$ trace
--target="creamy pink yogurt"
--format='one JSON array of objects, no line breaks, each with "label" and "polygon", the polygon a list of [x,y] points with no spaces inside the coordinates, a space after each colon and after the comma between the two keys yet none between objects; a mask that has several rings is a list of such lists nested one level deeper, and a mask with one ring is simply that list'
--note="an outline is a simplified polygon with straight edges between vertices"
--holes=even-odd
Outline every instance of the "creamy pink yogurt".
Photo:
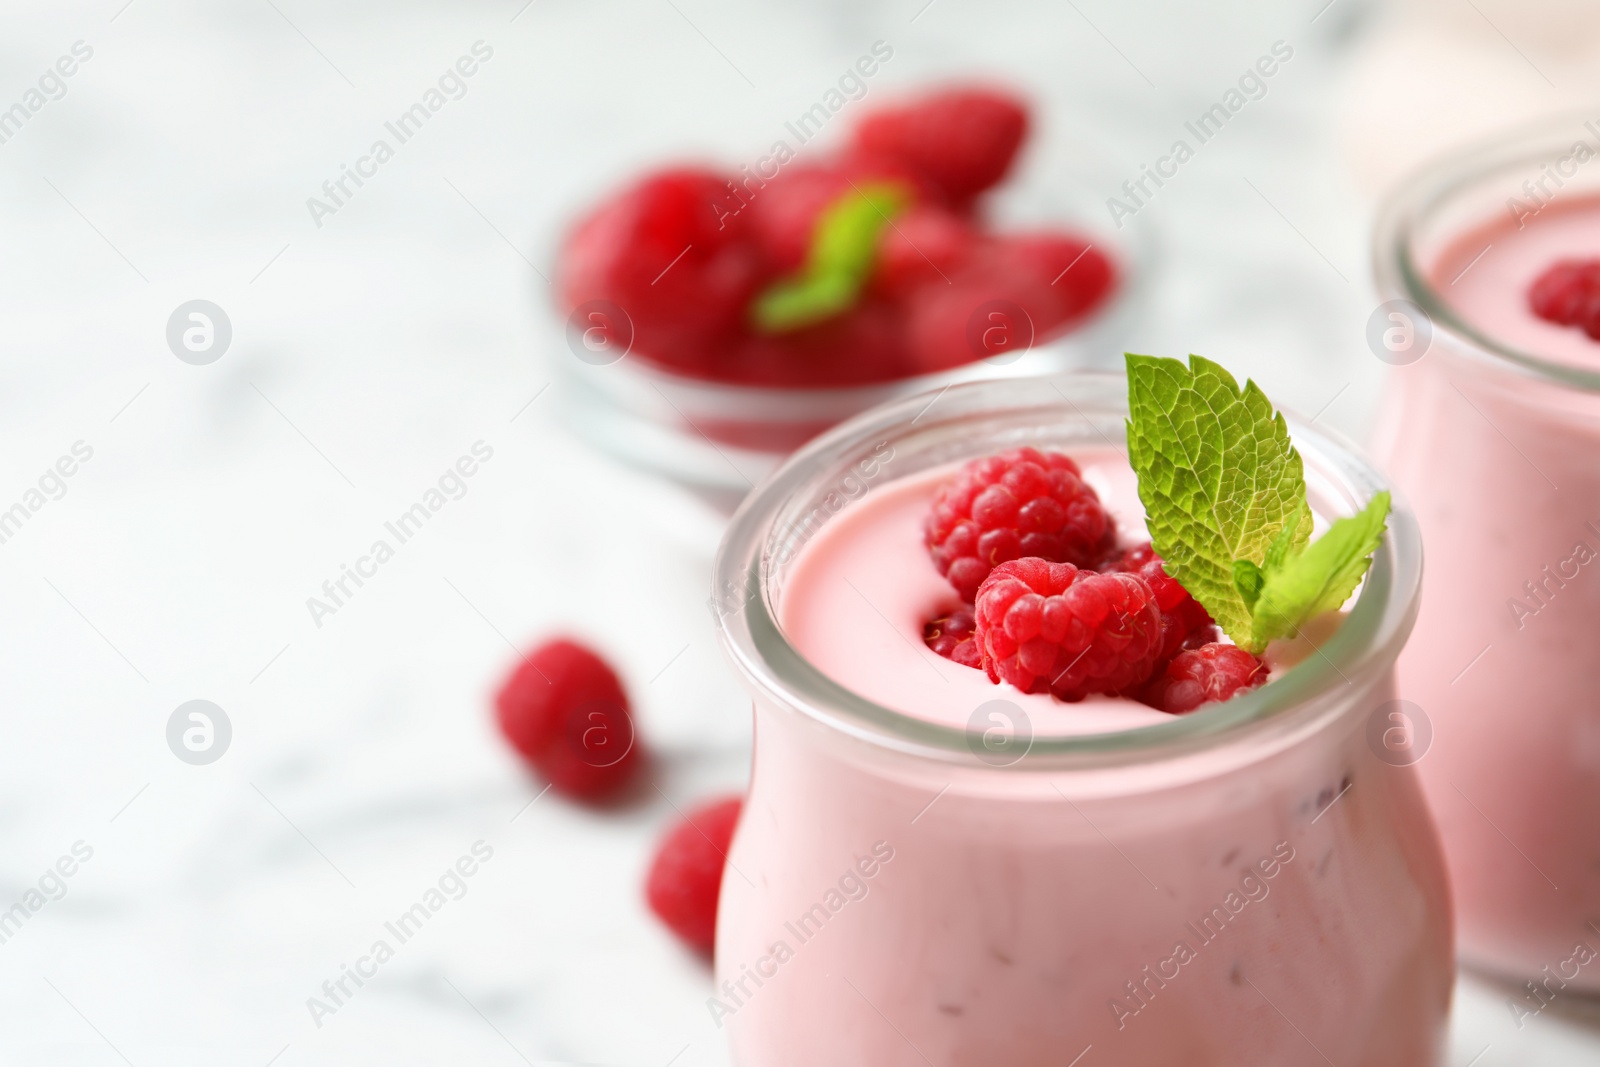
[{"label": "creamy pink yogurt", "polygon": [[[1379,764],[1363,737],[1367,709],[1392,697],[1388,671],[1351,681],[1319,726],[1201,750],[1189,756],[1060,774],[920,758],[866,744],[757,695],[755,773],[722,886],[712,1018],[728,1031],[739,1067],[1093,1067],[1282,1067],[1330,1060],[1342,1067],[1427,1067],[1438,1055],[1451,982],[1449,905],[1436,846],[1412,773]],[[991,684],[982,672],[941,660],[921,644],[922,622],[955,602],[921,545],[921,519],[943,470],[882,485],[846,507],[803,547],[778,593],[778,617],[791,643],[827,676],[862,696],[921,720],[964,728],[975,706],[1001,696],[1025,708],[1038,736],[1099,733],[1170,721],[1172,717],[1131,701],[1104,698],[1069,704]],[[1074,452],[1129,539],[1141,532],[1132,473],[1119,453]]]},{"label": "creamy pink yogurt", "polygon": [[[1469,355],[1463,343],[1444,333],[1421,362],[1395,370],[1375,451],[1414,507],[1427,549],[1427,576],[1416,630],[1399,663],[1400,693],[1433,720],[1434,744],[1419,766],[1443,839],[1456,895],[1464,958],[1542,987],[1513,1003],[1531,1011],[1558,994],[1600,990],[1600,963],[1572,964],[1577,946],[1600,950],[1600,621],[1600,397],[1518,371],[1496,357]],[[1591,369],[1600,368],[1600,346],[1577,328],[1555,326],[1532,315],[1525,296],[1531,283],[1558,258],[1600,256],[1600,200],[1586,199],[1548,205],[1521,228],[1504,215],[1453,241],[1432,265],[1431,282],[1443,299],[1480,332],[1531,355]]]}]

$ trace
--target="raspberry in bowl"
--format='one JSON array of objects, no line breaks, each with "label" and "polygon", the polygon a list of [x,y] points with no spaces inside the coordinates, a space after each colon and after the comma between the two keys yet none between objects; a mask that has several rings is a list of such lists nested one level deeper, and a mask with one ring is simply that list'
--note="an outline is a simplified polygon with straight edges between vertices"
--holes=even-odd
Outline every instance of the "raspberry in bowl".
[{"label": "raspberry in bowl", "polygon": [[[1276,1067],[1326,1057],[1352,1067],[1413,1067],[1439,1054],[1452,979],[1450,904],[1438,847],[1412,768],[1387,765],[1366,739],[1372,712],[1393,698],[1392,664],[1409,631],[1420,579],[1420,542],[1403,507],[1387,515],[1383,480],[1348,448],[1297,419],[1267,426],[1256,483],[1279,488],[1258,512],[1216,501],[1240,558],[1226,561],[1176,528],[1174,506],[1143,482],[1171,449],[1141,431],[1145,401],[1118,375],[1078,372],[1041,380],[976,382],[878,407],[808,444],[747,499],[731,523],[716,565],[720,639],[754,697],[756,740],[752,785],[732,846],[720,902],[712,1012],[741,1066],[791,1061],[881,1067],[942,1063],[1070,1063],[1084,1052],[1150,1067],[1212,1062]],[[996,548],[971,599],[939,567],[953,527],[977,514]],[[1061,493],[1075,503],[1075,520],[1030,505]],[[1189,372],[1175,361],[1134,362],[1134,374]]]},{"label": "raspberry in bowl", "polygon": [[[1430,165],[1397,190],[1379,221],[1373,254],[1378,288],[1402,346],[1374,349],[1392,363],[1374,449],[1412,503],[1428,546],[1430,573],[1414,636],[1399,663],[1400,695],[1431,721],[1432,745],[1418,766],[1439,826],[1453,881],[1464,961],[1512,979],[1558,973],[1566,993],[1600,994],[1600,967],[1573,961],[1574,945],[1595,945],[1600,911],[1600,720],[1594,698],[1600,679],[1600,580],[1592,565],[1600,549],[1600,304],[1600,139],[1585,116],[1520,131]],[[1531,993],[1510,1001],[1519,1020],[1542,1006]]]},{"label": "raspberry in bowl", "polygon": [[561,354],[568,421],[587,440],[626,461],[680,482],[730,508],[784,456],[827,427],[887,399],[977,378],[1039,374],[1105,359],[1134,313],[1150,243],[1144,218],[1110,221],[1094,191],[1106,184],[1095,156],[1061,143],[1030,144],[1031,116],[1022,100],[993,88],[950,87],[838,120],[843,136],[831,147],[809,143],[768,154],[754,170],[685,166],[657,170],[625,184],[583,214],[559,250],[556,295],[571,352]]}]

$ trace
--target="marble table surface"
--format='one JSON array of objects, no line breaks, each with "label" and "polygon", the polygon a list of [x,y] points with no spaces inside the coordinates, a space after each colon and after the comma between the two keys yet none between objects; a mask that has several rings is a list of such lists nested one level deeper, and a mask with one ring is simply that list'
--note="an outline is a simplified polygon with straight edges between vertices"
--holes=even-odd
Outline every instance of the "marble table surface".
[{"label": "marble table surface", "polygon": [[[1365,261],[1376,157],[1373,54],[1422,4],[1397,13],[1360,0],[1204,4],[931,0],[339,0],[18,0],[0,12],[0,111],[22,101],[28,116],[0,144],[0,510],[45,495],[0,546],[0,907],[44,885],[49,899],[0,945],[0,1062],[24,1066],[564,1063],[694,1067],[728,1062],[704,1008],[709,976],[645,912],[639,887],[652,840],[686,803],[743,786],[749,759],[748,705],[720,659],[703,605],[719,518],[672,490],[583,449],[564,428],[560,332],[547,295],[553,245],[572,209],[645,162],[671,156],[748,159],[879,39],[894,47],[868,98],[953,73],[1008,77],[1039,99],[1041,137],[1091,144],[1133,176],[1277,40],[1295,49],[1267,94],[1194,158],[1146,209],[1161,246],[1150,276],[1152,310],[1121,343],[1141,351],[1207,353],[1256,378],[1279,400],[1359,437],[1383,378],[1361,338],[1373,303]],[[604,647],[624,672],[654,764],[652,789],[602,814],[541,795],[492,730],[486,700],[517,649],[561,629]],[[1595,1063],[1600,1025],[1559,1003],[1518,1030],[1499,987],[1463,979],[1453,1020],[1451,1067]],[[330,614],[309,611],[312,599],[473,447],[492,453],[427,525]],[[355,995],[321,1016],[307,1005],[473,848],[493,854]],[[465,55],[475,71],[428,122],[336,205],[324,191]],[[221,307],[232,329],[227,351],[205,366],[179,360],[167,340],[174,310],[196,299]],[[169,719],[193,699],[221,707],[232,733],[222,759],[191,766],[168,746]],[[1555,102],[1535,84],[1529,107]]]}]

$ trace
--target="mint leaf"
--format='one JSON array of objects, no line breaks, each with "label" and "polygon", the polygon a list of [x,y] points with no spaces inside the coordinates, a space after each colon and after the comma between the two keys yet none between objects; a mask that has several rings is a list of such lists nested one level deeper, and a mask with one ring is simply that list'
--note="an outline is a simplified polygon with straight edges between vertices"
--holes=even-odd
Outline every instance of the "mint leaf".
[{"label": "mint leaf", "polygon": [[1372,555],[1382,541],[1391,502],[1388,491],[1378,492],[1361,513],[1335,522],[1326,533],[1299,554],[1284,561],[1276,570],[1269,570],[1255,608],[1250,642],[1244,647],[1256,653],[1276,638],[1293,635],[1304,621],[1342,606],[1367,571]]},{"label": "mint leaf", "polygon": [[910,201],[910,189],[898,183],[872,183],[851,190],[829,205],[817,220],[804,268],[796,274],[777,281],[757,297],[750,310],[755,327],[766,333],[786,332],[816,323],[846,312],[856,303],[872,271],[882,231]]},{"label": "mint leaf", "polygon": [[[1178,360],[1128,354],[1129,403],[1128,446],[1153,543],[1169,571],[1209,612],[1235,642],[1249,647],[1252,636],[1252,606],[1236,580],[1235,560],[1262,567],[1271,551],[1281,560],[1296,554],[1308,540],[1311,526],[1300,456],[1291,444],[1285,422],[1253,381],[1241,388],[1225,368],[1193,354],[1187,366]],[[1246,571],[1246,589],[1255,581]]]}]

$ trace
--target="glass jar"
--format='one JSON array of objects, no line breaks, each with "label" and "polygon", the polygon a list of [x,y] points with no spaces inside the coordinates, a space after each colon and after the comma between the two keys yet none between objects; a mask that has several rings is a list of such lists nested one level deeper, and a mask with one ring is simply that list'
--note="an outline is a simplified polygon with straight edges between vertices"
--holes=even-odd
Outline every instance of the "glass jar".
[{"label": "glass jar", "polygon": [[[1122,375],[1082,372],[1038,380],[975,383],[881,407],[837,428],[793,456],[735,515],[718,557],[713,605],[725,650],[755,698],[753,779],[722,882],[712,1020],[727,1029],[739,1067],[828,1064],[832,1067],[1065,1067],[1078,1061],[1162,1067],[1271,1067],[1328,1060],[1344,1067],[1418,1067],[1436,1060],[1453,983],[1449,890],[1414,770],[1379,741],[1394,697],[1392,665],[1412,626],[1420,575],[1420,540],[1402,505],[1348,619],[1312,658],[1252,693],[1148,728],[1093,736],[1051,736],[1041,722],[978,708],[969,730],[940,725],[875,705],[832,682],[793,648],[778,622],[790,565],[809,536],[878,484],[1024,443],[1070,451],[1124,444],[1126,382]],[[1325,433],[1291,419],[1315,510],[1327,517],[1351,514],[1384,485],[1374,469]]]},{"label": "glass jar", "polygon": [[[1600,368],[1520,349],[1465,321],[1429,277],[1448,245],[1507,209],[1509,197],[1533,207],[1522,183],[1543,178],[1546,168],[1582,141],[1595,149],[1596,135],[1574,118],[1489,144],[1429,167],[1405,185],[1383,211],[1375,237],[1375,269],[1380,292],[1403,317],[1400,328],[1423,331],[1394,360],[1375,444],[1377,457],[1410,500],[1430,554],[1430,571],[1415,633],[1399,663],[1400,693],[1432,719],[1435,741],[1418,767],[1438,824],[1454,886],[1463,960],[1544,989],[1526,1002],[1534,1013],[1558,990],[1600,992],[1600,832],[1600,581],[1585,564],[1600,547]],[[1600,162],[1560,172],[1563,196],[1600,191]]]},{"label": "glass jar", "polygon": [[[1000,233],[1054,229],[1081,236],[1113,261],[1118,283],[1106,303],[1063,333],[1021,351],[987,358],[945,371],[876,384],[825,388],[786,388],[723,383],[682,375],[633,354],[586,351],[582,331],[569,322],[564,332],[564,349],[552,355],[564,395],[561,407],[568,428],[592,446],[624,462],[683,486],[727,513],[792,451],[828,428],[884,402],[972,380],[1037,376],[1075,368],[1107,368],[1120,358],[1128,332],[1144,310],[1157,252],[1156,235],[1147,211],[1110,223],[1100,192],[1125,177],[1089,146],[1062,144],[1029,160],[1025,172],[992,193],[984,214]],[[1013,324],[1019,335],[1031,336],[1031,325]]]}]

